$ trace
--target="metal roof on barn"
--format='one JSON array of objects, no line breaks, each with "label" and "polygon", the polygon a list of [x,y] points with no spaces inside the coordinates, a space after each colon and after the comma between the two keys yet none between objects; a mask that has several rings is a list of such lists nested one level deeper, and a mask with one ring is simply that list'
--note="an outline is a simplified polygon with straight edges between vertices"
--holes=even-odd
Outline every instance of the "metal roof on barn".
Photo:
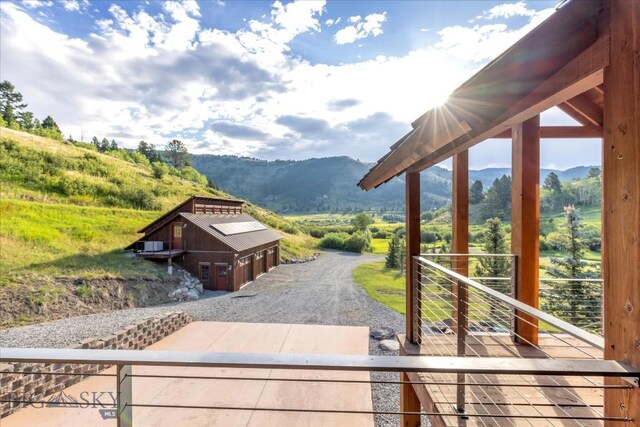
[{"label": "metal roof on barn", "polygon": [[[180,216],[225,244],[237,252],[241,252],[252,248],[281,240],[282,236],[278,233],[266,227],[247,214],[224,215],[216,214],[202,214],[180,213]],[[255,223],[263,228],[252,230],[227,235],[217,229],[233,229],[235,224],[237,228],[248,229],[245,223]]]}]

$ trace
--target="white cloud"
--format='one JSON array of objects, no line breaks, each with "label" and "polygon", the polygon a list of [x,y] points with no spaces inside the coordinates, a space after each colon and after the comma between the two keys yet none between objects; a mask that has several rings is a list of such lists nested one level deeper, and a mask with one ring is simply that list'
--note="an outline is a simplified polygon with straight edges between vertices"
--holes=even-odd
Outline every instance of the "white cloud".
[{"label": "white cloud", "polygon": [[23,0],[22,2],[26,7],[30,8],[34,8],[49,7],[53,5],[53,1],[33,0]]},{"label": "white cloud", "polygon": [[65,10],[72,12],[77,12],[83,10],[85,10],[89,5],[89,1],[87,0],[63,0],[62,4]]},{"label": "white cloud", "polygon": [[349,21],[355,24],[343,28],[334,34],[334,39],[337,44],[349,44],[354,42],[357,40],[366,38],[370,36],[377,37],[383,33],[382,24],[386,19],[386,12],[367,15],[364,20],[359,16],[351,16]]},{"label": "white cloud", "polygon": [[515,3],[506,3],[497,5],[491,8],[490,10],[483,12],[484,13],[475,19],[489,19],[489,20],[497,18],[510,18],[514,16],[522,16],[531,17],[536,15],[536,11],[532,9],[527,9],[525,2],[519,2]]},{"label": "white cloud", "polygon": [[[89,138],[94,135],[113,139],[131,148],[141,139],[161,145],[174,136],[182,139],[191,152],[246,155],[275,158],[295,158],[342,154],[373,161],[384,153],[392,142],[408,130],[408,123],[445,99],[448,93],[506,45],[512,43],[549,12],[539,12],[524,29],[512,30],[504,26],[459,26],[440,29],[438,44],[422,47],[399,57],[387,56],[340,65],[312,63],[290,54],[289,42],[300,34],[320,31],[325,3],[301,1],[287,4],[275,2],[270,14],[263,19],[247,21],[245,28],[235,32],[202,27],[197,3],[165,3],[160,14],[152,15],[142,9],[130,13],[115,4],[108,9],[111,16],[96,21],[95,33],[87,37],[74,38],[53,30],[10,3],[0,3],[2,29],[0,73],[17,87],[37,117],[53,114],[65,133],[79,138],[81,127]],[[382,33],[385,14],[371,14],[348,26],[355,28],[355,40]]]},{"label": "white cloud", "polygon": [[329,27],[336,25],[341,22],[341,17],[336,18],[338,19],[328,19],[325,21],[325,25],[326,25]]},{"label": "white cloud", "polygon": [[478,62],[492,59],[505,50],[554,12],[554,9],[546,9],[531,15],[529,23],[520,28],[511,29],[505,24],[493,24],[469,26],[451,26],[438,31],[441,39],[435,46],[441,49],[445,49],[451,54],[459,58]]}]

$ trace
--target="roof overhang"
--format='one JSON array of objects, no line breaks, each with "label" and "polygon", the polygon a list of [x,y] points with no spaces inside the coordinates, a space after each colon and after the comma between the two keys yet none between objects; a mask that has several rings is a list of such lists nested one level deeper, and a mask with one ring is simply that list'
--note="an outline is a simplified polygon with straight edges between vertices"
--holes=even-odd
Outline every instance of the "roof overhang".
[{"label": "roof overhang", "polygon": [[599,19],[603,11],[603,0],[573,0],[563,6],[537,27],[455,90],[444,105],[428,111],[412,123],[413,130],[397,142],[357,184],[367,192],[406,171],[417,172],[440,162],[480,142],[508,131],[511,127],[552,107],[564,103],[601,84],[603,80],[603,70],[609,62],[609,45],[608,32]]}]

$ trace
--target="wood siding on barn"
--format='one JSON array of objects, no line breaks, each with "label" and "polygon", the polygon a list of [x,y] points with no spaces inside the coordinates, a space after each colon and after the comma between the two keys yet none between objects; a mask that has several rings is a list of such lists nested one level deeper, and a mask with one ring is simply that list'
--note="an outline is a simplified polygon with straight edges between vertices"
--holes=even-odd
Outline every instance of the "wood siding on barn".
[{"label": "wood siding on barn", "polygon": [[166,214],[154,223],[147,227],[147,234],[138,242],[151,241],[163,241],[163,250],[175,249],[176,244],[172,243],[172,226],[177,225],[181,227],[181,236],[180,247],[185,251],[183,255],[173,258],[173,262],[186,270],[201,281],[205,289],[216,290],[216,267],[222,265],[227,266],[227,291],[237,291],[244,285],[254,280],[258,276],[279,265],[279,241],[274,241],[238,252],[212,235],[206,232],[187,218],[182,217],[179,213],[212,214],[241,213],[241,202],[194,197],[171,211],[171,215]]}]

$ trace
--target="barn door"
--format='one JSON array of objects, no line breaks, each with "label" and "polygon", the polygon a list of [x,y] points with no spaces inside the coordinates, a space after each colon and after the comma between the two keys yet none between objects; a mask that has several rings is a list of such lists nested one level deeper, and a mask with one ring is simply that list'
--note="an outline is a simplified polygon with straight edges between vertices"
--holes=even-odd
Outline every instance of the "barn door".
[{"label": "barn door", "polygon": [[172,223],[171,226],[171,248],[174,249],[182,249],[182,223]]},{"label": "barn door", "polygon": [[228,282],[228,268],[226,264],[215,264],[215,273],[216,289],[226,291]]}]

